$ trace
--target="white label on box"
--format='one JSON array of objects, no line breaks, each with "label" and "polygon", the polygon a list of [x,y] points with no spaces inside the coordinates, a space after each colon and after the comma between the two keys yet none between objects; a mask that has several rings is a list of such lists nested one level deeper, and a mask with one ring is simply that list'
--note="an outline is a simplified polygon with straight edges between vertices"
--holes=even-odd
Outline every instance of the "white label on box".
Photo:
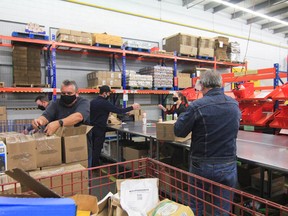
[{"label": "white label on box", "polygon": [[219,41],[219,47],[221,47],[222,48],[224,44],[223,45],[223,41]]}]

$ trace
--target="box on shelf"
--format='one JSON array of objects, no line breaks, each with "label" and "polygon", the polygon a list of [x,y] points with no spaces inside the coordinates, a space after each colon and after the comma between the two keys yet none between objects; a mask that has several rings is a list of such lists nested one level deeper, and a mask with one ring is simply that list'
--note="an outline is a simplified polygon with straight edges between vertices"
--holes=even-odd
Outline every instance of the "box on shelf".
[{"label": "box on shelf", "polygon": [[92,37],[86,37],[80,36],[76,36],[75,39],[76,43],[79,44],[90,45],[91,47],[92,43]]},{"label": "box on shelf", "polygon": [[83,125],[82,125],[78,127],[67,127],[59,128],[55,134],[62,137],[62,158],[64,163],[68,163],[86,160],[88,159],[87,150],[87,139],[86,135],[92,128],[91,126]]},{"label": "box on shelf", "polygon": [[216,37],[214,38],[215,40],[215,46],[216,50],[218,48],[222,49],[220,48],[227,50],[227,48],[229,44],[229,38],[221,36]]},{"label": "box on shelf", "polygon": [[94,44],[105,44],[109,45],[122,46],[123,42],[122,39],[123,38],[119,36],[109,35],[105,33],[96,33],[92,34],[93,45]]},{"label": "box on shelf", "polygon": [[194,56],[198,55],[197,54],[198,46],[198,36],[189,35],[180,33],[179,34],[173,35],[169,37],[166,37],[164,41],[163,49],[169,52],[170,51],[175,51],[179,54]]},{"label": "box on shelf", "polygon": [[190,133],[185,137],[184,138],[175,136],[174,131],[174,125],[176,121],[174,120],[169,120],[171,121],[157,122],[156,125],[156,136],[158,140],[169,141],[183,142],[186,141],[191,138],[191,133]]},{"label": "box on shelf", "polygon": [[199,56],[203,56],[214,57],[214,49],[212,48],[208,48],[200,47],[198,50],[198,54]]},{"label": "box on shelf", "polygon": [[214,50],[215,42],[214,38],[200,37],[198,39],[198,49],[201,48],[209,48]]},{"label": "box on shelf", "polygon": [[192,82],[191,81],[190,74],[184,73],[177,73],[178,81],[178,88],[186,88],[191,87]]},{"label": "box on shelf", "polygon": [[71,35],[61,34],[57,36],[56,41],[61,42],[65,42],[76,43],[76,41],[75,36]]},{"label": "box on shelf", "polygon": [[61,29],[58,29],[56,33],[56,37],[57,37],[61,34],[70,35],[71,34],[71,30],[69,29],[65,29],[59,28]]},{"label": "box on shelf", "polygon": [[6,121],[7,119],[7,115],[6,106],[0,106],[0,120],[2,121]]},{"label": "box on shelf", "polygon": [[71,30],[70,31],[70,35],[81,37],[82,36],[81,31]]}]

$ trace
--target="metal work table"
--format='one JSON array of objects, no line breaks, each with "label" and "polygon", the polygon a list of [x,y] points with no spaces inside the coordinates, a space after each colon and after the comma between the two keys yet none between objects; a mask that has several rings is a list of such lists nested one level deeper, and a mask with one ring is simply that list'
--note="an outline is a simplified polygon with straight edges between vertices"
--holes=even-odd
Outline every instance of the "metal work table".
[{"label": "metal work table", "polygon": [[[288,140],[287,136],[277,136],[268,134],[248,132],[244,131],[239,131],[237,141],[237,155],[239,159],[247,162],[267,168],[287,172],[288,174]],[[122,125],[118,125],[108,126],[108,127],[117,131],[142,136],[150,139],[150,141],[156,140],[156,127],[155,122],[148,122],[147,125],[143,125],[142,122],[128,122]],[[171,142],[172,144],[177,145],[183,147],[190,148],[191,139],[186,141],[182,143],[176,142]]]},{"label": "metal work table", "polygon": [[[277,136],[268,134],[248,132],[244,131],[239,131],[237,139],[237,156],[239,160],[247,163],[257,165],[261,167],[261,177],[260,175],[261,183],[261,195],[263,198],[264,178],[264,173],[266,169],[268,172],[268,184],[271,190],[272,174],[272,170],[282,171],[283,172],[288,173],[288,141],[287,136]],[[152,149],[153,141],[155,140],[157,144],[156,158],[159,159],[159,144],[156,137],[156,126],[155,122],[144,125],[140,122],[128,122],[122,125],[108,126],[112,129],[114,129],[118,132],[123,132],[131,134],[135,134],[150,139],[150,156],[152,157],[153,154]],[[188,141],[182,143],[176,142],[169,142],[169,143],[189,149],[190,148],[191,140],[186,140]],[[117,151],[118,153],[119,143],[117,140]],[[271,196],[270,192],[268,196]],[[268,189],[268,191],[272,191]]]}]

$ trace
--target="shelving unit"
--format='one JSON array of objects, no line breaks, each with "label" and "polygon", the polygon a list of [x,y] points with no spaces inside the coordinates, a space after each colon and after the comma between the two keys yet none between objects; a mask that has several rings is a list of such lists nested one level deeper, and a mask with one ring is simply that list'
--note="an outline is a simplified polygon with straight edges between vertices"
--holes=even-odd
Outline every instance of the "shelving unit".
[{"label": "shelving unit", "polygon": [[[227,62],[220,62],[208,60],[195,59],[162,54],[155,54],[144,52],[131,51],[122,49],[100,47],[67,43],[62,43],[54,41],[50,41],[13,37],[0,35],[0,39],[4,42],[0,46],[13,48],[13,44],[19,44],[27,46],[31,45],[39,47],[44,50],[48,50],[51,54],[51,65],[47,65],[48,69],[48,84],[50,84],[51,88],[40,88],[8,87],[0,88],[0,92],[15,93],[23,92],[23,93],[27,92],[31,93],[52,92],[55,98],[58,91],[60,90],[56,89],[56,80],[57,76],[56,67],[57,52],[79,53],[81,54],[98,56],[112,58],[112,70],[115,71],[115,58],[122,58],[122,73],[123,89],[114,89],[113,91],[118,94],[158,94],[162,95],[167,94],[172,94],[173,90],[126,90],[126,59],[137,59],[143,61],[154,61],[158,62],[169,61],[173,61],[174,71],[174,90],[179,90],[178,89],[177,82],[177,62],[185,62],[195,66],[195,65],[200,66],[207,65],[216,69],[218,67],[229,67],[229,68],[241,66],[246,68],[247,64],[242,64]],[[80,89],[80,93],[98,93],[99,89]],[[5,41],[11,41],[9,43]]]}]

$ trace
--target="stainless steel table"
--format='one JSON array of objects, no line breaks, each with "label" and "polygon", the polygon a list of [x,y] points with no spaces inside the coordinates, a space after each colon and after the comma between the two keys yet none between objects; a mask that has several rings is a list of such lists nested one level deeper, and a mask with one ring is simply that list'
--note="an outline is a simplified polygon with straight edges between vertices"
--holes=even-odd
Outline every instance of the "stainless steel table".
[{"label": "stainless steel table", "polygon": [[[247,163],[257,165],[261,167],[261,194],[263,197],[264,179],[264,171],[267,170],[268,172],[268,185],[271,189],[272,175],[272,170],[282,171],[283,172],[288,173],[288,136],[277,136],[268,134],[258,133],[243,131],[239,131],[237,141],[237,156],[239,160]],[[111,128],[117,130],[117,132],[122,132],[139,135],[150,139],[150,156],[152,157],[153,154],[152,149],[153,141],[155,140],[157,144],[156,158],[159,159],[159,144],[156,137],[156,126],[155,122],[144,125],[140,122],[129,122],[123,125],[109,126]],[[189,149],[190,148],[191,140],[182,143],[176,142],[169,142],[169,143]],[[119,142],[117,142],[117,149],[119,145]]]}]

